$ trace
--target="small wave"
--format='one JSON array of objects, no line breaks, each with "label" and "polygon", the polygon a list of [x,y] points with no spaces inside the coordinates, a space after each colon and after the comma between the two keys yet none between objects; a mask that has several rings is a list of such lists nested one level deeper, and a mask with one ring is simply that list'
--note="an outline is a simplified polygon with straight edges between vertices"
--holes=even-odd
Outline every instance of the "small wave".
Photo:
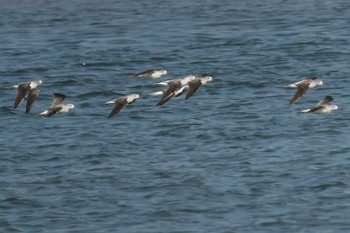
[{"label": "small wave", "polygon": [[101,90],[97,91],[93,91],[82,94],[77,96],[79,98],[84,98],[88,97],[89,98],[99,96],[106,96],[115,95],[115,92],[111,91],[106,91]]},{"label": "small wave", "polygon": [[50,70],[48,67],[27,67],[25,68],[19,68],[13,71],[14,74],[22,74],[34,72],[46,72]]}]

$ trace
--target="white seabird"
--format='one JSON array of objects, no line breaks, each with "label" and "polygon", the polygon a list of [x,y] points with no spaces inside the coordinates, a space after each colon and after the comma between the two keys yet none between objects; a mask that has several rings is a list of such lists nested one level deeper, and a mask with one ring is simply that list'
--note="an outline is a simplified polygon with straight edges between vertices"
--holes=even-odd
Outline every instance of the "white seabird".
[{"label": "white seabird", "polygon": [[24,112],[28,113],[31,109],[39,94],[39,90],[38,87],[41,83],[42,85],[42,80],[35,80],[37,81],[24,82],[17,85],[12,86],[12,87],[17,89],[17,95],[14,104],[14,109],[16,109],[21,102],[22,102],[25,97],[28,97],[26,107],[26,111]]},{"label": "white seabird", "polygon": [[147,70],[143,72],[132,75],[134,77],[139,77],[156,78],[160,78],[162,76],[167,74],[167,71],[163,69],[154,69],[150,70]]},{"label": "white seabird", "polygon": [[125,106],[134,102],[141,97],[137,94],[129,94],[131,95],[126,95],[110,101],[109,101],[104,104],[115,104],[115,106],[113,110],[111,112],[108,117],[109,118],[115,115],[121,111]]},{"label": "white seabird", "polygon": [[213,80],[211,76],[205,75],[198,75],[200,76],[195,76],[197,77],[189,82],[188,81],[188,86],[189,86],[185,99],[187,99],[189,98],[196,93],[200,86],[206,84],[208,82]]},{"label": "white seabird", "polygon": [[167,84],[168,88],[167,89],[163,91],[163,93],[162,97],[156,105],[156,106],[160,106],[164,104],[172,98],[176,94],[178,94],[179,90],[181,90],[182,87],[185,88],[191,80],[195,79],[195,77],[196,76],[190,75],[182,79],[177,79],[168,81]]},{"label": "white seabird", "polygon": [[67,112],[70,110],[68,109],[73,109],[75,106],[72,104],[64,104],[64,100],[66,97],[66,95],[58,93],[54,93],[54,99],[49,109],[37,115],[42,116],[49,117],[57,113],[62,113]]},{"label": "white seabird", "polygon": [[337,110],[338,108],[338,106],[336,105],[330,105],[329,103],[334,100],[333,99],[331,96],[327,96],[322,100],[313,108],[303,110],[300,112],[307,113],[320,113],[320,114],[324,113],[328,113],[334,110]]},{"label": "white seabird", "polygon": [[309,88],[313,88],[318,85],[323,85],[323,83],[321,80],[317,80],[317,78],[313,76],[312,77],[308,77],[307,79],[294,83],[289,85],[289,87],[294,87],[294,85],[297,89],[296,93],[290,101],[290,104],[292,104],[299,100],[306,92]]}]

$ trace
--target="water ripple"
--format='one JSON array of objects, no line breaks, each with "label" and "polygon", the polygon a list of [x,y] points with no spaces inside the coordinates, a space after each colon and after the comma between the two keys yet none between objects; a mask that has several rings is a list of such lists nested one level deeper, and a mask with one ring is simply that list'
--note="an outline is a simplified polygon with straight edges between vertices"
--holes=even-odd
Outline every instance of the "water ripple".
[{"label": "water ripple", "polygon": [[[1,93],[0,155],[1,159],[0,171],[2,179],[0,232],[48,232],[99,232],[348,232],[349,226],[349,146],[345,142],[349,139],[348,112],[348,44],[347,23],[349,19],[348,4],[341,0],[327,1],[288,2],[280,0],[270,2],[252,1],[160,1],[156,0],[132,2],[120,1],[56,1],[17,1],[3,0],[0,12],[2,61],[0,65],[1,87],[11,86],[24,81],[43,79],[38,100],[30,113],[24,114],[25,102],[13,110],[16,91],[4,89]],[[188,101],[182,96],[172,99],[162,107],[155,106],[159,98],[149,97],[148,93],[162,89],[152,84],[156,82],[200,73],[207,73],[214,77],[214,81],[204,85]],[[309,75],[315,75],[324,81],[324,86],[310,90],[294,105],[287,104],[295,90],[280,88]],[[34,116],[50,106],[55,91],[68,95],[66,102],[75,104],[76,108],[68,113],[44,118]],[[340,110],[325,115],[301,114],[301,110],[314,105],[326,95],[332,95]],[[129,93],[138,93],[142,97],[112,118],[107,118],[113,106],[104,106],[105,102]],[[168,69],[168,74],[159,79],[129,78],[130,75],[147,69]]]}]

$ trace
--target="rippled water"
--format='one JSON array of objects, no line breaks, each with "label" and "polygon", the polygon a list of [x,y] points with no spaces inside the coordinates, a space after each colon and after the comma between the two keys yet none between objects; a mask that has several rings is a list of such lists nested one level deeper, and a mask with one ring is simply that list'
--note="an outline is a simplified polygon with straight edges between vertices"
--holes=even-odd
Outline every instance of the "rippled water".
[{"label": "rippled water", "polygon": [[[350,196],[350,136],[349,117],[350,3],[344,0],[270,1],[205,1],[165,0],[124,1],[120,0],[84,1],[2,0],[0,10],[0,86],[5,87],[25,81],[43,79],[39,99],[29,114],[24,114],[24,103],[16,111],[12,108],[16,90],[1,90],[0,123],[0,185],[0,232],[324,232],[350,232]],[[190,99],[175,98],[159,108],[154,107],[159,98],[146,95],[160,89],[153,85],[155,80],[132,78],[128,75],[152,68],[168,69],[169,74],[158,80],[165,80],[190,74],[209,73],[215,80],[204,86]],[[310,90],[295,106],[287,104],[295,92],[281,87],[309,75],[315,75],[324,81],[324,85]],[[53,91],[67,94],[66,102],[75,104],[76,108],[69,113],[46,118],[34,117],[51,105]],[[143,97],[111,119],[106,118],[112,108],[102,103],[128,93],[138,93]],[[300,110],[311,107],[328,94],[341,109],[326,115],[300,114]]]}]

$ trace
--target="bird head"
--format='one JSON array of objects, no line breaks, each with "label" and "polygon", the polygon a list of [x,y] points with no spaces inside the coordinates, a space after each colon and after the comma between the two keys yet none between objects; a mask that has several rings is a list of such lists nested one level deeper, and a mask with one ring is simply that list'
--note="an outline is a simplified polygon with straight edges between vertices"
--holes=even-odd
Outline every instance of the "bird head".
[{"label": "bird head", "polygon": [[74,109],[76,107],[72,104],[67,104],[68,109]]}]

